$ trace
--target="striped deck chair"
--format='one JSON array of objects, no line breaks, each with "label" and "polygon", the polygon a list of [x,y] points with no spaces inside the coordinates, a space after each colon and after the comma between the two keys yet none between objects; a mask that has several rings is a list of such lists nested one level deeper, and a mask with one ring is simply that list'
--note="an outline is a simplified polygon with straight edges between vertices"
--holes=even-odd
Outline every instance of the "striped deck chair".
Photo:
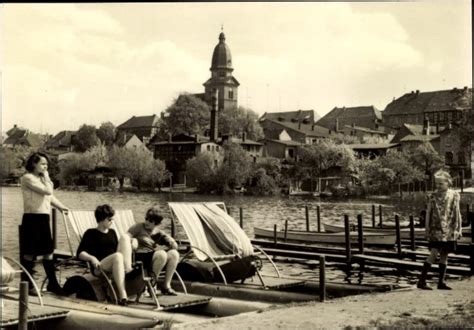
[{"label": "striped deck chair", "polygon": [[[70,210],[67,215],[63,213],[63,218],[65,222],[66,233],[68,240],[69,248],[72,256],[75,256],[75,252],[71,239],[69,228],[70,226],[79,244],[84,234],[88,229],[97,227],[97,223],[93,211],[86,211]],[[115,210],[114,220],[111,227],[116,232],[118,239],[127,232],[130,227],[135,224],[134,216],[131,210]],[[142,266],[142,277],[145,282],[149,292],[158,308],[160,308],[159,302],[152,285],[153,278],[149,276],[147,271]],[[113,295],[114,302],[118,304],[117,296],[110,280],[105,273],[101,271],[102,274],[107,281]],[[183,287],[183,291],[187,294],[186,288],[179,274],[176,271],[175,274]],[[139,294],[137,297],[137,303],[140,297]]]},{"label": "striped deck chair", "polygon": [[[227,280],[218,262],[225,260],[229,260],[251,256],[256,256],[255,250],[263,254],[267,260],[269,260],[276,272],[278,277],[281,277],[277,267],[264,251],[257,247],[252,245],[250,240],[246,234],[239,226],[235,220],[227,213],[224,203],[220,202],[194,203],[178,202],[168,203],[171,212],[173,224],[180,224],[183,228],[190,242],[190,252],[182,257],[181,262],[192,253],[198,261],[211,261],[219,272],[225,285],[227,285]],[[265,284],[259,272],[260,265],[255,269],[261,283],[265,288]]]}]

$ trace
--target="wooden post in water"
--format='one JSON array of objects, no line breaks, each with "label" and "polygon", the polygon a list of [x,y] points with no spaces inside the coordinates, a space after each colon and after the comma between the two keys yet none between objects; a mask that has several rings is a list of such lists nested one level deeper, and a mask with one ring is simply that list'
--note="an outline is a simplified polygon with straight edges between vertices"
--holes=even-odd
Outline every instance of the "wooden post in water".
[{"label": "wooden post in water", "polygon": [[414,251],[416,250],[415,243],[415,239],[414,222],[414,218],[411,214],[409,217],[410,225],[410,247],[412,251]]},{"label": "wooden post in water", "polygon": [[463,193],[464,185],[464,169],[461,169],[460,174],[460,179],[461,183],[460,181],[461,187],[460,185],[461,191],[461,193]]},{"label": "wooden post in water", "polygon": [[358,225],[358,238],[359,252],[360,254],[364,254],[364,243],[363,226],[362,215],[360,214],[357,215]]},{"label": "wooden post in water", "polygon": [[349,268],[351,267],[351,247],[350,232],[349,217],[346,213],[344,216],[345,241],[346,253],[346,261]]},{"label": "wooden post in water", "polygon": [[288,223],[288,220],[285,220],[285,224],[284,239],[285,244],[287,241]]},{"label": "wooden post in water", "polygon": [[399,258],[401,258],[402,253],[401,246],[401,242],[400,223],[399,216],[397,213],[395,216],[396,234],[397,253]]},{"label": "wooden post in water", "polygon": [[376,218],[375,213],[375,206],[376,205],[372,204],[372,227],[375,228],[375,216]]},{"label": "wooden post in water", "polygon": [[306,231],[310,231],[309,215],[309,209],[307,205],[305,206],[305,210],[306,226]]},{"label": "wooden post in water", "polygon": [[317,205],[317,228],[318,232],[321,232],[321,225],[320,210],[320,205]]},{"label": "wooden post in water", "polygon": [[274,248],[278,247],[277,246],[277,224],[274,224],[274,234],[273,232],[274,236],[273,234]]},{"label": "wooden post in water", "polygon": [[171,220],[171,235],[174,239],[175,235],[175,224],[173,218]]},{"label": "wooden post in water", "polygon": [[56,208],[52,208],[52,231],[53,245],[53,249],[56,249],[57,245],[57,210]]},{"label": "wooden post in water", "polygon": [[325,301],[326,297],[326,290],[325,271],[325,257],[326,256],[322,255],[320,256],[319,257],[319,285],[320,301],[323,302]]},{"label": "wooden post in water", "polygon": [[243,210],[241,206],[239,209],[240,226],[242,228],[243,230]]},{"label": "wooden post in water", "polygon": [[21,330],[27,330],[28,328],[28,297],[29,299],[28,292],[28,284],[30,284],[26,281],[22,281],[20,284],[20,291],[18,319],[18,329]]},{"label": "wooden post in water", "polygon": [[474,243],[471,243],[470,246],[470,265],[471,275],[474,275]]},{"label": "wooden post in water", "polygon": [[227,209],[227,214],[230,215],[231,214],[231,210],[230,207],[225,208]]},{"label": "wooden post in water", "polygon": [[471,227],[471,243],[474,243],[474,234],[473,236],[474,228],[474,212],[469,212],[468,215],[469,220]]},{"label": "wooden post in water", "polygon": [[379,204],[379,227],[382,228],[383,226],[383,220],[382,209],[382,205]]}]

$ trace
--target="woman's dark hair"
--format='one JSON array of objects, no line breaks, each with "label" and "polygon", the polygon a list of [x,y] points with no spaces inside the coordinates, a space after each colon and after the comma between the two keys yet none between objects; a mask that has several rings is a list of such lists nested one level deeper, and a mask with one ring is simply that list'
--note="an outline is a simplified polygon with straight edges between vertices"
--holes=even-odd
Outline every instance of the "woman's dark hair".
[{"label": "woman's dark hair", "polygon": [[159,207],[155,206],[153,206],[147,210],[145,218],[150,222],[152,222],[156,225],[158,225],[162,222],[163,218],[161,214],[160,215],[160,211]]},{"label": "woman's dark hair", "polygon": [[108,218],[112,217],[115,213],[115,211],[110,205],[104,204],[105,205],[101,205],[97,206],[97,207],[94,214],[97,222],[100,222]]},{"label": "woman's dark hair", "polygon": [[49,157],[45,154],[41,152],[34,152],[34,153],[30,155],[26,162],[25,167],[25,169],[29,172],[33,172],[36,164],[40,161],[42,157],[46,159],[49,165]]}]

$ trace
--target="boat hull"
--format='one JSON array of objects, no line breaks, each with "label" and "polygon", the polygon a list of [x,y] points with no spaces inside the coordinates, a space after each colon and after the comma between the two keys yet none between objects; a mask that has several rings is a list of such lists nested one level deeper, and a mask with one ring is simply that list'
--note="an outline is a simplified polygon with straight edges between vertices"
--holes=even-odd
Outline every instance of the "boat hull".
[{"label": "boat hull", "polygon": [[[322,233],[311,231],[300,231],[288,230],[286,236],[287,240],[304,242],[309,243],[343,244],[345,244],[345,235],[340,233]],[[396,235],[393,233],[388,234],[372,233],[367,233],[364,237],[364,244],[369,245],[394,245],[396,241]],[[274,238],[274,230],[254,227],[254,233],[256,237]],[[351,244],[358,244],[358,236],[357,232],[350,232],[350,238]],[[284,239],[285,235],[284,231],[277,231],[277,239]]]},{"label": "boat hull", "polygon": [[[364,235],[366,233],[394,234],[395,236],[396,232],[395,229],[389,228],[376,228],[365,226],[363,226]],[[344,232],[344,228],[343,226],[328,224],[324,223],[323,226],[325,231],[329,233],[337,233]],[[425,238],[425,228],[415,228],[414,235],[415,233],[415,239],[421,239]],[[410,239],[410,228],[400,228],[400,234],[402,239]],[[357,225],[351,225],[350,228],[352,230],[357,231]]]}]

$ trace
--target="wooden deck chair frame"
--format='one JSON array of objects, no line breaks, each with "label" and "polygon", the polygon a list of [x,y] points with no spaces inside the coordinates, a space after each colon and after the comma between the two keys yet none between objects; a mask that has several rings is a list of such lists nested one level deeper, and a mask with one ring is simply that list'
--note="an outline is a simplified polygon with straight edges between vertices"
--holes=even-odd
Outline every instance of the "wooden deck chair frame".
[{"label": "wooden deck chair frame", "polygon": [[[190,250],[181,258],[179,262],[183,262],[187,257],[191,255],[194,249],[199,251],[206,255],[208,259],[212,262],[218,271],[226,287],[228,285],[227,280],[224,273],[215,258],[214,258],[205,251],[196,246],[189,244]],[[276,272],[278,278],[281,278],[281,274],[275,264],[268,255],[260,248],[252,244],[253,248],[264,255],[264,256],[270,263]],[[172,216],[171,219],[172,233],[174,234],[176,228],[180,223],[176,215],[171,207],[169,207]],[[223,202],[207,202],[215,205],[223,209],[224,212],[228,213],[226,206]],[[263,287],[266,289],[267,287],[258,269],[256,269],[257,275]],[[174,202],[174,204],[189,204],[186,202]],[[246,280],[244,279],[242,283]],[[239,257],[238,255],[235,256]]]},{"label": "wooden deck chair frame", "polygon": [[16,272],[20,273],[23,272],[27,275],[27,276],[32,284],[35,291],[37,295],[40,306],[43,307],[43,301],[42,297],[41,292],[33,277],[25,268],[25,267],[15,260],[14,259],[7,256],[2,256],[4,259],[14,264],[20,268],[21,270]]},{"label": "wooden deck chair frame", "polygon": [[[140,265],[141,270],[142,278],[145,282],[147,288],[155,304],[157,309],[161,309],[161,306],[151,283],[153,279],[146,273],[148,272],[145,268],[142,263],[136,263]],[[74,255],[75,254],[74,250],[72,246],[71,237],[68,223],[67,218],[70,215],[66,215],[63,211],[62,216],[63,219],[69,246],[70,252],[73,257],[72,257],[63,261],[67,262],[73,259],[78,260]],[[115,304],[119,304],[118,303],[117,295],[113,286],[112,280],[110,278],[103,270],[99,269],[102,275],[106,280],[108,287],[112,293]],[[178,279],[182,287],[185,294],[187,294],[187,289],[179,273],[176,270],[174,273]],[[129,226],[126,228],[117,225],[117,222],[114,223],[115,228],[119,235],[123,235],[126,230]],[[135,252],[132,252],[133,263],[135,259]],[[141,295],[137,295],[136,302],[139,302],[140,296]],[[76,233],[77,238],[82,237],[79,233]]]}]

